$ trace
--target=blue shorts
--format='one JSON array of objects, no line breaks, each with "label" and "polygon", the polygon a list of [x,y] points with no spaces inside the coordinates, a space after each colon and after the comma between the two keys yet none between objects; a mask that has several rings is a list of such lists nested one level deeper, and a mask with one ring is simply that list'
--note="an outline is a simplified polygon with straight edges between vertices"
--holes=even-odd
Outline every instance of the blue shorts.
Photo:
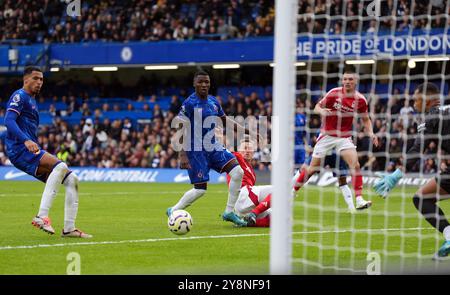
[{"label": "blue shorts", "polygon": [[[334,153],[326,156],[324,162],[324,166],[331,166],[329,167],[333,169],[333,175],[336,177],[343,177],[348,176],[349,172],[348,171],[348,167],[345,161]],[[336,169],[336,166],[338,160],[339,162],[339,169]]]},{"label": "blue shorts", "polygon": [[294,160],[296,165],[300,165],[305,163],[305,150],[303,149],[295,149],[294,158]]},{"label": "blue shorts", "polygon": [[37,175],[37,171],[39,167],[41,159],[46,152],[42,148],[38,154],[30,153],[24,144],[23,147],[14,146],[13,148],[7,150],[8,156],[11,162],[15,167],[28,174],[45,183],[47,175]]},{"label": "blue shorts", "polygon": [[209,152],[205,151],[190,151],[186,152],[191,168],[187,170],[190,178],[191,184],[205,183],[209,181],[209,173],[210,169],[213,169],[219,173],[222,173],[222,170],[226,164],[227,164],[236,157],[230,152],[224,148],[223,150],[218,151],[214,150]]}]

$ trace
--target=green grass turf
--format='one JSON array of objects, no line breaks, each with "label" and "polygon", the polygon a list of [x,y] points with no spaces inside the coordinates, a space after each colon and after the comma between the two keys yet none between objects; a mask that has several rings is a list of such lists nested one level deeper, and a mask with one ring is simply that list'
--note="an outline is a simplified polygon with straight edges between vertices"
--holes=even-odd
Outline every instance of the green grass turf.
[{"label": "green grass turf", "polygon": [[[187,235],[180,237],[173,234],[168,230],[165,209],[177,202],[190,185],[178,184],[80,183],[80,205],[77,222],[79,228],[95,236],[91,240],[64,239],[59,236],[63,224],[64,189],[58,194],[50,214],[57,235],[51,236],[30,226],[31,220],[38,210],[43,184],[36,182],[0,182],[0,221],[3,226],[0,232],[0,274],[65,274],[68,266],[67,255],[74,251],[81,256],[81,274],[267,274],[269,270],[269,228],[237,228],[221,220],[220,215],[224,209],[227,197],[226,185],[209,185],[207,194],[188,209],[194,220],[193,230]],[[367,268],[367,253],[376,252],[380,255],[382,272],[416,272],[449,271],[450,262],[435,264],[429,259],[442,241],[442,237],[419,217],[410,199],[415,189],[396,190],[390,199],[384,200],[368,194],[367,198],[373,198],[374,204],[370,210],[351,215],[345,211],[346,207],[338,189],[333,187],[322,188],[306,187],[294,201],[295,223],[293,231],[293,268],[295,274],[359,274]],[[20,246],[53,245],[65,244],[59,247],[16,248]],[[450,202],[442,202],[443,211],[450,211]],[[86,242],[94,244],[83,245],[77,244]],[[14,249],[5,249],[9,245]]]}]

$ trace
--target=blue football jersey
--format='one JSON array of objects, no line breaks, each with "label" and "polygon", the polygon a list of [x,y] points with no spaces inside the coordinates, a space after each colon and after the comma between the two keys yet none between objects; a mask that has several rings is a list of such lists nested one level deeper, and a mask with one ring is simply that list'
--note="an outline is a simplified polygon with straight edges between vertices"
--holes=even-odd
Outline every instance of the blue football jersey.
[{"label": "blue football jersey", "polygon": [[207,99],[202,99],[197,96],[195,92],[183,102],[179,115],[181,117],[186,117],[190,120],[191,142],[191,151],[198,151],[207,150],[209,151],[223,147],[222,144],[217,141],[214,134],[215,134],[216,123],[219,117],[226,116],[220,104],[214,96],[208,95]]},{"label": "blue football jersey", "polygon": [[[26,93],[24,89],[19,89],[12,94],[7,104],[7,111],[15,111],[18,115],[16,122],[21,131],[31,140],[37,143],[38,140],[37,135],[38,134],[39,118],[38,108],[35,99],[27,93]],[[23,142],[20,142],[12,133],[8,132],[6,138],[5,142],[8,148],[17,145],[23,146]]]},{"label": "blue football jersey", "polygon": [[295,117],[295,145],[298,146],[303,146],[304,144],[304,140],[303,140],[306,135],[305,127],[306,125],[306,116],[303,114],[301,114],[297,113]]}]

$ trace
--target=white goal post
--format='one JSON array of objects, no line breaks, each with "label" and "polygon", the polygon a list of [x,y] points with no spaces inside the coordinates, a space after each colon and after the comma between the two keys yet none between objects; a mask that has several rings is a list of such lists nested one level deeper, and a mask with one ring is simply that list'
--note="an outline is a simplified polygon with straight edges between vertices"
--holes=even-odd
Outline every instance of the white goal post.
[{"label": "white goal post", "polygon": [[272,137],[272,168],[271,181],[274,188],[273,192],[270,235],[270,274],[291,274],[292,242],[292,216],[291,180],[293,173],[294,123],[296,88],[296,76],[295,72],[298,2],[297,0],[277,0],[275,4],[275,26],[274,49],[274,71]]}]

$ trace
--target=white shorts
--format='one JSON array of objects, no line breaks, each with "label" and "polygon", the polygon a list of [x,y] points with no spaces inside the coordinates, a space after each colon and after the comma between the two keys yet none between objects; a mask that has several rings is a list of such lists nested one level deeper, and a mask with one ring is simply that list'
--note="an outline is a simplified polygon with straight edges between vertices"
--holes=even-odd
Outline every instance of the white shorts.
[{"label": "white shorts", "polygon": [[314,148],[312,157],[317,158],[324,158],[331,150],[335,148],[338,155],[342,150],[349,149],[357,149],[353,142],[351,137],[342,138],[338,137],[334,137],[329,135],[324,134],[320,134],[319,138]]},{"label": "white shorts", "polygon": [[[237,201],[235,205],[235,209],[236,213],[242,216],[247,214],[256,207],[254,200],[258,203],[262,202],[268,195],[272,193],[272,185],[262,185],[264,186],[243,187],[241,188],[239,196]],[[268,210],[259,215],[258,214],[258,218],[264,217],[270,214],[271,209]]]}]

